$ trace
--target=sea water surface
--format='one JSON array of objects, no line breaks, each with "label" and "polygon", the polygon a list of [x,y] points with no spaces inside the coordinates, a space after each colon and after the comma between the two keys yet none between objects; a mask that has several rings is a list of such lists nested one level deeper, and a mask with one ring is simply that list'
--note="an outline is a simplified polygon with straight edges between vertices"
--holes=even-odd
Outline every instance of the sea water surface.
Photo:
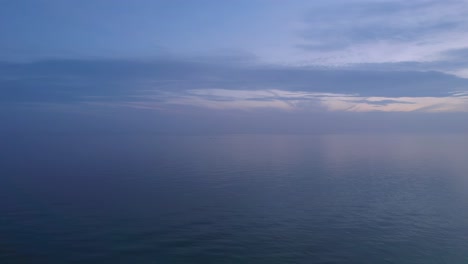
[{"label": "sea water surface", "polygon": [[468,263],[468,135],[255,135],[197,136],[120,135],[116,136],[71,136],[49,135],[4,140],[0,158],[0,263],[214,263],[454,263]]}]

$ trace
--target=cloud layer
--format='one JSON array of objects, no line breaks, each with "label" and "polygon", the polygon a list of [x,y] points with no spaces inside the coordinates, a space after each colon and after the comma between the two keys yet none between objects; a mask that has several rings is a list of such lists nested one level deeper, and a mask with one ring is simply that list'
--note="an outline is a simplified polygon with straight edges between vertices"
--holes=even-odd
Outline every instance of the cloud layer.
[{"label": "cloud layer", "polygon": [[44,61],[29,63],[0,63],[1,102],[9,103],[101,103],[160,109],[168,105],[186,105],[222,109],[278,108],[283,110],[338,111],[466,111],[466,93],[468,89],[468,80],[451,75],[433,71],[427,72],[420,71],[344,69],[334,70],[310,67],[278,66],[255,63],[249,60],[226,59],[218,58],[184,60],[171,58],[147,61],[101,60],[66,60]]}]

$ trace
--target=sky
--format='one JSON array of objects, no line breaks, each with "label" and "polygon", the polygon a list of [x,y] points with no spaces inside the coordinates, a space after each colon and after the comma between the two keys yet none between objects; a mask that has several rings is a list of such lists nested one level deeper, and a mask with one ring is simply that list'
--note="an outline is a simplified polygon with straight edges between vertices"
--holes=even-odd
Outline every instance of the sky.
[{"label": "sky", "polygon": [[0,108],[1,132],[16,133],[93,133],[144,132],[174,134],[181,133],[330,133],[371,132],[468,132],[468,0],[435,0],[337,0],[317,1],[289,0],[196,0],[192,1],[174,0],[161,1],[147,0],[0,0]]}]

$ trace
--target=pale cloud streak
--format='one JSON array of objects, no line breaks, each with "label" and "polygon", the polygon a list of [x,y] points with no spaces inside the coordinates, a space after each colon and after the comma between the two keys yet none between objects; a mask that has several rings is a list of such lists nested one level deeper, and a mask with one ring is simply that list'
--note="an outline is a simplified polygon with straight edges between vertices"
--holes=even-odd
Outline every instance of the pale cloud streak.
[{"label": "pale cloud streak", "polygon": [[331,100],[322,100],[322,103],[326,106],[328,110],[333,111],[362,112],[372,112],[376,111],[387,112],[456,112],[468,112],[468,96],[450,96],[448,97],[400,97],[396,98],[380,97],[356,97],[334,98]]},{"label": "pale cloud streak", "polygon": [[456,93],[452,95],[444,97],[367,97],[351,94],[318,93],[302,91],[285,91],[277,89],[252,91],[248,90],[201,89],[191,90],[180,93],[166,94],[166,101],[162,102],[135,102],[127,106],[139,108],[150,108],[150,106],[163,108],[166,105],[177,105],[194,106],[203,108],[223,110],[228,109],[249,110],[265,108],[278,109],[289,111],[320,111],[345,112],[431,112],[468,112],[468,94],[464,93]]}]

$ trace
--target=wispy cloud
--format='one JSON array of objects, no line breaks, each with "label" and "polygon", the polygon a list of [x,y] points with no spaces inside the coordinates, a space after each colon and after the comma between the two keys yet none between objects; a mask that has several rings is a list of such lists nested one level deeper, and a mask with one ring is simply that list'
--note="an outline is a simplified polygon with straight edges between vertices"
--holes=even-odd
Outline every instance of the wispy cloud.
[{"label": "wispy cloud", "polygon": [[[451,96],[441,97],[366,97],[350,94],[316,93],[301,91],[263,90],[256,91],[244,90],[203,89],[201,90],[190,90],[183,93],[176,93],[166,99],[168,101],[153,104],[161,106],[168,104],[176,104],[217,109],[233,109],[248,110],[260,108],[272,108],[281,109],[289,111],[321,111],[368,112],[378,111],[387,112],[468,112],[468,95],[464,94],[456,94]],[[136,104],[135,107],[142,107],[142,104]]]},{"label": "wispy cloud", "polygon": [[[356,1],[332,1],[325,4],[318,4],[309,11],[298,31],[302,39],[295,47],[303,52],[305,60],[303,63],[328,65],[351,66],[362,63],[380,64],[413,62],[411,63],[423,63],[425,70],[438,70],[462,75],[463,70],[468,66],[447,62],[460,61],[459,57],[448,58],[441,56],[452,50],[463,50],[468,48],[468,19],[465,15],[468,11],[468,2],[461,0],[438,1],[428,0],[403,1],[399,0],[389,0],[379,1],[360,0]],[[450,68],[445,66],[451,64]]]},{"label": "wispy cloud", "polygon": [[0,64],[2,71],[0,78],[0,101],[6,103],[22,102],[31,103],[57,103],[90,102],[143,108],[160,109],[167,104],[188,105],[220,109],[235,109],[276,108],[285,110],[310,109],[324,111],[464,111],[465,94],[468,90],[468,80],[443,73],[433,71],[429,72],[417,71],[357,69],[325,69],[310,67],[264,65],[248,61],[228,60],[224,57],[199,60],[163,59],[147,61],[95,60],[63,60],[26,63],[8,63]]}]

